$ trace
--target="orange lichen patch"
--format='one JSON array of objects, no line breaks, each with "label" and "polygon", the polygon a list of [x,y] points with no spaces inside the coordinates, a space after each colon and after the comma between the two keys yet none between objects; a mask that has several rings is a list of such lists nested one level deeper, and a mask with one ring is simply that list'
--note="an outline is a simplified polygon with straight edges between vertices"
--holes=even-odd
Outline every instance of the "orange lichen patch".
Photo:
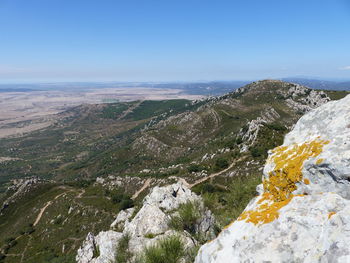
[{"label": "orange lichen patch", "polygon": [[328,219],[329,219],[335,214],[337,213],[335,212],[330,212],[328,215]]},{"label": "orange lichen patch", "polygon": [[[279,217],[279,210],[286,205],[292,200],[293,196],[292,192],[297,189],[296,183],[301,182],[303,178],[302,174],[303,164],[307,159],[318,156],[322,151],[325,144],[329,143],[329,141],[325,141],[318,138],[318,139],[300,144],[295,144],[289,147],[285,146],[278,147],[273,150],[273,155],[266,161],[269,163],[274,163],[275,165],[274,169],[269,174],[268,179],[263,180],[264,192],[259,200],[257,201],[258,207],[253,210],[244,211],[237,220],[242,220],[256,224],[264,224],[272,222]],[[307,185],[311,182],[306,178],[302,181]]]},{"label": "orange lichen patch", "polygon": [[246,211],[242,213],[238,220],[246,220],[246,222],[250,222],[256,224],[254,225],[260,224],[264,224],[269,223],[273,221],[279,217],[279,212],[277,211],[289,203],[292,198],[290,198],[283,201],[275,202],[271,199],[266,201],[262,204],[255,210]]},{"label": "orange lichen patch", "polygon": [[317,160],[316,163],[317,165],[321,164],[324,160],[325,159],[321,158]]},{"label": "orange lichen patch", "polygon": [[302,170],[304,162],[309,158],[318,156],[323,151],[323,146],[330,142],[318,139],[298,145],[300,144],[295,144],[289,147],[284,146],[275,148],[273,151],[274,154],[268,159],[275,164],[274,170],[269,173],[269,178],[263,181],[264,190],[272,194],[275,201],[282,201],[288,199],[290,194],[297,189],[296,183],[302,181]]},{"label": "orange lichen patch", "polygon": [[257,203],[260,204],[265,201],[270,200],[271,200],[272,196],[270,193],[266,192],[262,194],[262,196]]}]

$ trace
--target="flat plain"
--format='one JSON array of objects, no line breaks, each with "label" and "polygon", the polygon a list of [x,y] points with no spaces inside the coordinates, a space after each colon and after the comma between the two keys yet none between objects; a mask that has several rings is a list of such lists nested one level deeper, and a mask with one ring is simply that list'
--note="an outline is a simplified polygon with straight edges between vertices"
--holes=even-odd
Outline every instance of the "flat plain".
[{"label": "flat plain", "polygon": [[59,118],[56,114],[65,111],[69,108],[83,104],[92,104],[114,102],[120,101],[123,102],[141,100],[188,99],[192,100],[202,98],[202,95],[190,95],[185,93],[180,89],[151,88],[135,87],[119,88],[104,88],[79,90],[48,90],[42,91],[38,90],[15,92],[0,92],[0,138],[11,137],[16,137],[37,130],[45,128],[53,124]]}]

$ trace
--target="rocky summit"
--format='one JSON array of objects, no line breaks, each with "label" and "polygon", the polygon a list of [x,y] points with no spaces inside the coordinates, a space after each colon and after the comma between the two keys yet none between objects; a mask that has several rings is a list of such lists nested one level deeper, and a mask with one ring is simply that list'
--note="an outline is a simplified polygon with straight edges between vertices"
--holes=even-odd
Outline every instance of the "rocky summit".
[{"label": "rocky summit", "polygon": [[263,173],[263,184],[258,186],[259,195],[252,200],[238,219],[224,229],[215,240],[202,246],[196,258],[195,263],[234,262],[350,262],[350,256],[350,149],[350,95],[336,102],[330,102],[309,112],[299,120],[292,131],[286,135],[283,145],[270,151]]}]

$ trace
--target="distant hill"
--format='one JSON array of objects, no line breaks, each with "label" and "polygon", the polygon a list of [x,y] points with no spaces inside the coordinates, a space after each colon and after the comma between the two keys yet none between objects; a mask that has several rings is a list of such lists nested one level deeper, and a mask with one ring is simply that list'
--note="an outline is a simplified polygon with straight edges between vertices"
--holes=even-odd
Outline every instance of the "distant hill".
[{"label": "distant hill", "polygon": [[317,89],[336,90],[345,90],[349,91],[350,89],[350,81],[340,82],[324,80],[320,80],[303,78],[284,78],[281,80],[285,81],[295,83],[306,86],[310,88]]}]

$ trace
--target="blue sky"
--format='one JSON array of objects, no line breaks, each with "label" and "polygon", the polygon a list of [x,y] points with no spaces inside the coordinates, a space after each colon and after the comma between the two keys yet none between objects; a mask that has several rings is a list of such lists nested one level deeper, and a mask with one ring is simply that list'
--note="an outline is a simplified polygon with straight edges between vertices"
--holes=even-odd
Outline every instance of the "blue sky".
[{"label": "blue sky", "polygon": [[93,0],[0,0],[0,82],[71,81],[186,81],[209,80],[241,80],[298,76],[350,79],[350,0],[242,0],[237,1],[175,0],[144,1],[130,0],[121,1]]}]

